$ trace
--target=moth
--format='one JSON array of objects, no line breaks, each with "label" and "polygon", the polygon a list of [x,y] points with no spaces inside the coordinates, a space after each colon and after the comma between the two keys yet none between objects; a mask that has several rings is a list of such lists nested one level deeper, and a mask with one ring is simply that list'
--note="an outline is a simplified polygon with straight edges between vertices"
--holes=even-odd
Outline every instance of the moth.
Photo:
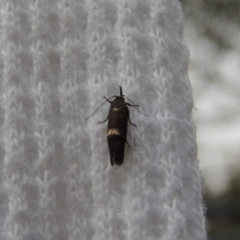
[{"label": "moth", "polygon": [[[136,125],[130,121],[130,115],[128,106],[136,107],[139,112],[146,116],[148,116],[144,114],[138,109],[139,105],[131,104],[125,101],[125,97],[127,98],[122,92],[122,89],[119,85],[120,91],[120,96],[113,96],[109,98],[103,97],[107,100],[99,106],[89,117],[84,120],[86,120],[92,116],[105,102],[110,102],[110,109],[107,118],[103,121],[98,123],[105,123],[108,119],[107,138],[110,156],[110,162],[112,166],[115,164],[119,166],[123,164],[124,160],[125,146],[126,142],[129,145],[126,138],[128,125],[128,121],[132,125],[136,127]],[[109,100],[114,97],[116,98],[112,101]],[[133,103],[129,98],[128,97],[129,101]]]},{"label": "moth", "polygon": [[119,165],[119,166],[123,164],[124,160],[125,144],[126,143],[129,145],[126,138],[128,125],[128,122],[132,125],[136,127],[136,125],[131,122],[130,117],[128,106],[135,107],[140,107],[137,105],[133,105],[129,103],[125,102],[125,99],[123,94],[122,93],[122,89],[120,86],[120,95],[114,97],[116,98],[112,101],[106,99],[111,105],[110,104],[110,109],[107,118],[103,121],[98,123],[103,123],[107,121],[108,119],[107,138],[110,156],[110,162],[113,167],[114,164]]}]

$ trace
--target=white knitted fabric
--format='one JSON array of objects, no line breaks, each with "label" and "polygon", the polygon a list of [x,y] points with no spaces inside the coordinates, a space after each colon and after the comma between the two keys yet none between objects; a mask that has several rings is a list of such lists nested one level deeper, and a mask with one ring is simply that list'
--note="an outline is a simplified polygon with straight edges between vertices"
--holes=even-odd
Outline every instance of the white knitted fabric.
[{"label": "white knitted fabric", "polygon": [[[202,203],[202,184],[198,167],[195,128],[192,121],[191,112],[193,106],[191,89],[187,73],[188,63],[188,52],[182,41],[183,19],[179,0],[19,0],[0,0],[1,13],[0,46],[1,95],[0,170],[0,240],[36,240],[40,239],[99,240],[119,239],[124,240],[149,240],[153,239],[170,240],[206,240],[204,213]],[[130,120],[138,126],[129,125],[127,138],[131,147],[126,146],[125,158],[123,166],[111,166],[106,138],[107,130],[107,123],[100,124],[97,122],[106,119],[110,103],[106,103],[87,121],[83,120],[88,116],[104,101],[103,96],[109,97],[120,94],[118,85],[122,86],[124,94],[136,104],[140,104],[140,110],[150,117],[144,116],[135,109],[130,107]]]}]

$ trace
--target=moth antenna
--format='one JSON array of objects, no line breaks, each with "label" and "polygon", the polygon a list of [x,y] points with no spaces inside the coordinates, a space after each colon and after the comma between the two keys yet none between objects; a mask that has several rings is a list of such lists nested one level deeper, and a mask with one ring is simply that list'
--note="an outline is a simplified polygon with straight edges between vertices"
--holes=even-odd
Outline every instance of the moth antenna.
[{"label": "moth antenna", "polygon": [[[126,95],[122,95],[125,97],[134,105],[137,105],[135,104],[133,103],[135,102],[131,101],[131,99],[129,99]],[[149,116],[141,112],[138,108],[139,107],[136,107],[137,111],[138,111],[145,116],[149,117]]]},{"label": "moth antenna", "polygon": [[106,101],[103,102],[91,115],[85,119],[83,120],[87,120],[88,119],[96,113],[100,107],[108,101],[110,101],[108,100],[114,97],[115,97],[117,96],[113,96],[107,99],[106,97]]}]

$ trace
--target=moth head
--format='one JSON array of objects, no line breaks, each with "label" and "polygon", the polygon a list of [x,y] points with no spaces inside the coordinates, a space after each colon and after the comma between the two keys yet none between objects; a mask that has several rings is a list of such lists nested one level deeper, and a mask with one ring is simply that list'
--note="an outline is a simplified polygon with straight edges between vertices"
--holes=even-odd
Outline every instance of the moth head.
[{"label": "moth head", "polygon": [[116,96],[115,100],[118,100],[125,101],[124,96],[122,93],[122,89],[119,85],[120,91],[120,95],[118,96]]},{"label": "moth head", "polygon": [[125,101],[125,98],[122,96],[116,96],[115,100]]}]

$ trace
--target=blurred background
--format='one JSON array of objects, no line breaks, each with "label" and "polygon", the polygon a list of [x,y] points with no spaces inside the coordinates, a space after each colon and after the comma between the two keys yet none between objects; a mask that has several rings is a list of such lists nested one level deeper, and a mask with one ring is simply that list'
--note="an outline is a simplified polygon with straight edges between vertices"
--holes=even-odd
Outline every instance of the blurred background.
[{"label": "blurred background", "polygon": [[188,46],[190,53],[189,77],[192,84],[195,106],[193,114],[197,127],[198,155],[201,172],[204,178],[205,190],[205,198],[208,234],[211,240],[240,240],[240,0],[181,0],[185,17],[185,40]]}]

